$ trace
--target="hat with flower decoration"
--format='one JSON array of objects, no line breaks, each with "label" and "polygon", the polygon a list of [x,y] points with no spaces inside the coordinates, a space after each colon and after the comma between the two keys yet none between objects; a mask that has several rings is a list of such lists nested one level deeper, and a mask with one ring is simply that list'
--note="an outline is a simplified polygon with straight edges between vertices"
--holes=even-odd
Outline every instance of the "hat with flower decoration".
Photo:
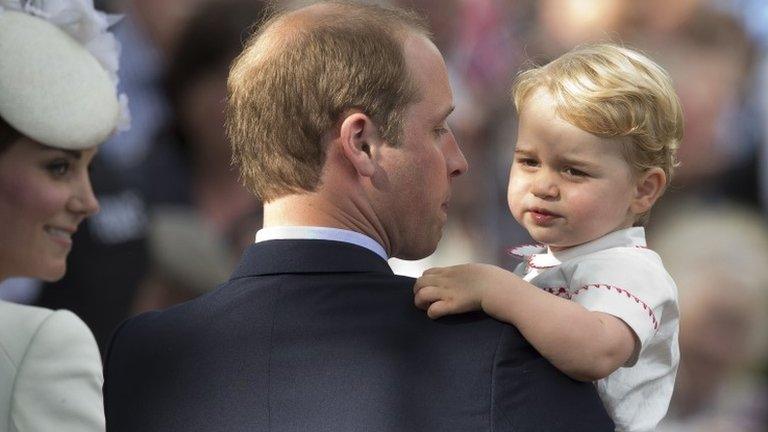
[{"label": "hat with flower decoration", "polygon": [[73,150],[89,148],[102,143],[117,130],[127,129],[129,122],[126,96],[117,94],[117,72],[119,45],[108,29],[118,18],[93,9],[93,0],[0,0],[0,118],[24,135],[47,146]]}]

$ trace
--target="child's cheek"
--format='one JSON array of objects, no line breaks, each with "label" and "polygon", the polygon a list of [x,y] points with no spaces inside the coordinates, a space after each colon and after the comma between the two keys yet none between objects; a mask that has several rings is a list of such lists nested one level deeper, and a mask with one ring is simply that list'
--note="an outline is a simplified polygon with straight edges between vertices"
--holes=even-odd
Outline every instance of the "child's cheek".
[{"label": "child's cheek", "polygon": [[512,215],[518,222],[522,223],[521,217],[522,219],[524,196],[524,192],[519,186],[515,188],[511,183],[507,195],[508,207]]}]

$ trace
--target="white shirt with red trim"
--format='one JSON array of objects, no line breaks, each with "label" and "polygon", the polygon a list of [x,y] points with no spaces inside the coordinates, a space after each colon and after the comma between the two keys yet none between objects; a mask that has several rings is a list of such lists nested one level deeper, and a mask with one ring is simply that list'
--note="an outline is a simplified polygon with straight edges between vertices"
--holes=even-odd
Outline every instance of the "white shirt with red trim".
[{"label": "white shirt with red trim", "polygon": [[678,334],[679,318],[677,288],[656,253],[646,247],[644,227],[634,227],[613,232],[590,242],[563,251],[553,252],[544,246],[524,246],[513,249],[511,253],[525,259],[514,272],[543,290],[579,303],[588,310],[608,313],[624,321],[636,333],[638,345],[634,355],[626,364],[607,377],[595,383],[602,401],[614,421],[617,431],[636,432],[652,431],[666,414],[672,393],[679,360]]}]

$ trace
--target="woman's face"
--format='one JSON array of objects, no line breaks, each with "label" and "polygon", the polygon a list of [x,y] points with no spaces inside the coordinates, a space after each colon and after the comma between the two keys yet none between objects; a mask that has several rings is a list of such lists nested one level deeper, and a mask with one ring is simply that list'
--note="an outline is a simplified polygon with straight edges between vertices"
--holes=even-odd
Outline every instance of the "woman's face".
[{"label": "woman's face", "polygon": [[72,246],[72,236],[83,219],[98,211],[98,203],[93,193],[89,178],[88,167],[96,152],[96,148],[77,151],[62,150],[42,145],[27,138],[21,138],[0,152],[0,280],[12,276],[26,276],[52,281],[62,278],[66,269],[66,258]]}]

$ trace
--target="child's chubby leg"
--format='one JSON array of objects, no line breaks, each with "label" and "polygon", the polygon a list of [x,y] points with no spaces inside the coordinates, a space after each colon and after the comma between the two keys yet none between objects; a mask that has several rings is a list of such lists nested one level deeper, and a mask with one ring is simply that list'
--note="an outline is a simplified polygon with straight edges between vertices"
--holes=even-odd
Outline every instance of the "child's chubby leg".
[{"label": "child's chubby leg", "polygon": [[433,319],[452,314],[457,314],[480,309],[498,320],[514,325],[539,352],[564,373],[577,380],[592,381],[604,378],[627,362],[637,348],[636,336],[629,326],[618,318],[606,313],[589,311],[579,304],[548,293],[525,281],[513,273],[492,265],[480,264],[465,264],[449,267],[428,269],[414,286],[414,302],[417,307],[427,311],[428,316]]}]

